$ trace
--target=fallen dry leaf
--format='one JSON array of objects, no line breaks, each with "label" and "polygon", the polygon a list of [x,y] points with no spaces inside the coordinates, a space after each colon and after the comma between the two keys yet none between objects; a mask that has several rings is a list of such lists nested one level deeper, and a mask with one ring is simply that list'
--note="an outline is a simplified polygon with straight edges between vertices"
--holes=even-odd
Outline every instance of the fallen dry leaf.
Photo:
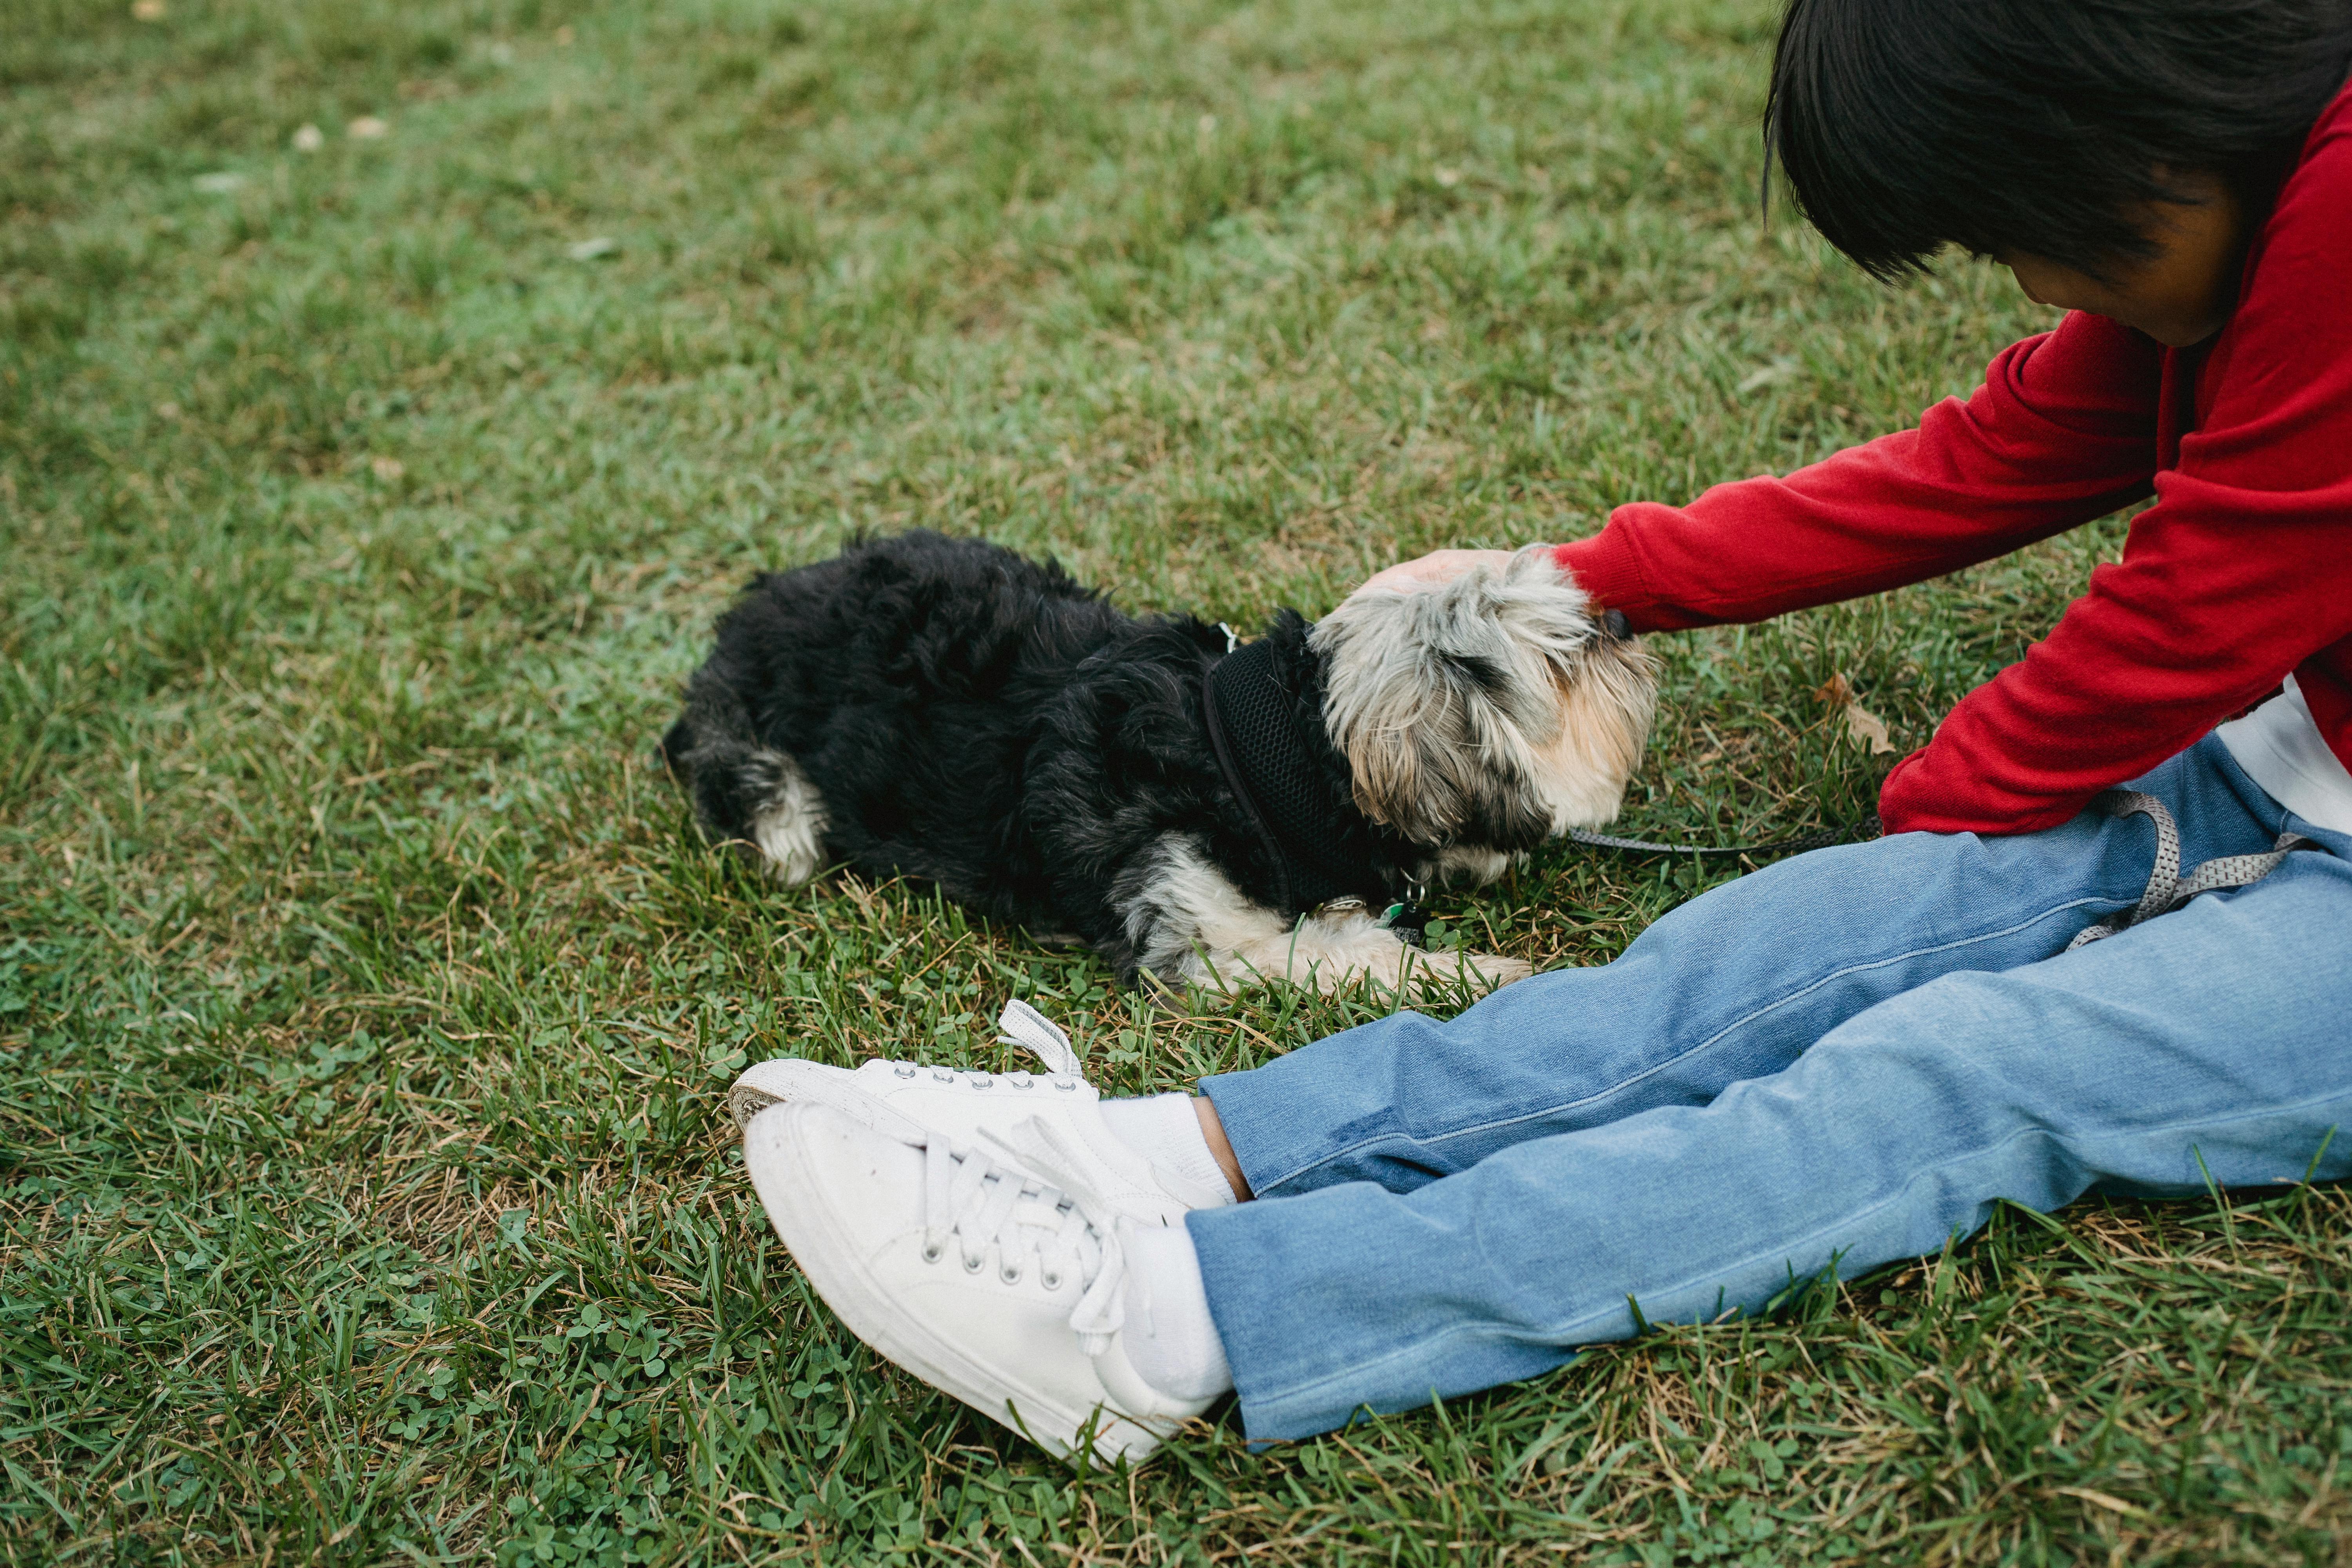
[{"label": "fallen dry leaf", "polygon": [[388,122],[378,117],[371,115],[356,118],[349,122],[347,132],[350,137],[356,140],[370,140],[382,138],[387,134],[390,129]]},{"label": "fallen dry leaf", "polygon": [[294,132],[291,138],[291,145],[295,150],[305,153],[316,152],[322,148],[325,142],[324,134],[316,124],[305,123]]},{"label": "fallen dry leaf", "polygon": [[1872,755],[1891,754],[1898,751],[1891,740],[1885,724],[1859,703],[1853,702],[1847,705],[1844,710],[1849,734],[1858,743],[1865,745]]},{"label": "fallen dry leaf", "polygon": [[135,0],[131,8],[131,14],[134,19],[144,22],[155,22],[163,19],[166,15],[166,6],[163,0]]},{"label": "fallen dry leaf", "polygon": [[1841,672],[1825,680],[1813,694],[1813,700],[1846,710],[1846,733],[1853,737],[1853,742],[1869,750],[1873,757],[1890,757],[1898,748],[1886,731],[1886,721],[1862,706],[1864,701],[1853,694],[1853,686]]},{"label": "fallen dry leaf", "polygon": [[1893,754],[1899,749],[1892,742],[1885,723],[1862,705],[1843,672],[1832,675],[1814,694],[1817,700],[1828,705],[1843,709],[1850,737],[1874,755]]},{"label": "fallen dry leaf", "polygon": [[404,465],[395,458],[378,456],[370,460],[370,469],[378,479],[387,482],[397,480],[404,475]]}]

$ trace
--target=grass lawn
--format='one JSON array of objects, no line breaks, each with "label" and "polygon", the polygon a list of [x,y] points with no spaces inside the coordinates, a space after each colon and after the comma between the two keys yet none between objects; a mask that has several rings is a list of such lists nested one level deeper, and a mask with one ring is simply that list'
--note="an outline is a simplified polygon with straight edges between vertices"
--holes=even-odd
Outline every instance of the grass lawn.
[{"label": "grass lawn", "polygon": [[[649,752],[715,613],[751,569],[816,557],[854,530],[929,524],[1054,553],[1126,603],[1254,621],[1282,603],[1318,613],[1373,567],[1438,544],[1505,544],[1590,532],[1621,500],[1673,499],[1905,424],[2045,317],[1986,266],[1885,290],[1754,200],[1770,0],[0,0],[0,1549],[12,1563],[936,1562],[2341,1562],[2351,1549],[2352,1205],[2339,1190],[2004,1216],[1971,1243],[1749,1321],[1662,1331],[1491,1395],[1252,1455],[1230,1415],[1138,1473],[1072,1473],[873,1359],[810,1298],[749,1194],[719,1095],[740,1063],[782,1053],[1002,1063],[990,1020],[1016,994],[1068,1023],[1108,1087],[1169,1089],[1381,1013],[1378,996],[1181,1009],[1113,992],[1103,967],[894,884],[777,891],[703,845]],[[1662,637],[1668,710],[1624,822],[1643,835],[1775,835],[1861,816],[1884,766],[1847,722],[1839,678],[1906,747],[2049,624],[2120,531],[2109,523],[1963,577],[1753,630]],[[1481,943],[1551,965],[1600,963],[1704,881],[1685,867],[1558,851],[1450,914]]]}]

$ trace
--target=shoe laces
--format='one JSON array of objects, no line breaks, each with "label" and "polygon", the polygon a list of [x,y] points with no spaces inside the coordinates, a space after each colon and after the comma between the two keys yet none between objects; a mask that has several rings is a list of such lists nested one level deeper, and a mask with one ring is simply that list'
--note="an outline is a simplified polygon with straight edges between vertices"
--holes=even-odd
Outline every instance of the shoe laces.
[{"label": "shoe laces", "polygon": [[[1082,1288],[1067,1323],[1088,1355],[1100,1354],[1124,1325],[1125,1259],[1111,1211],[1082,1189],[1073,1192],[1021,1168],[1027,1161],[997,1160],[980,1149],[935,1136],[926,1142],[923,1258],[933,1264],[946,1259],[951,1241],[962,1268],[976,1275],[994,1250],[1001,1280],[1011,1286],[1034,1264],[1047,1289],[1058,1289],[1065,1279],[1076,1279]],[[1032,1118],[1020,1125],[1026,1142],[1033,1132],[1048,1150],[1055,1146],[1052,1130]]]},{"label": "shoe laces", "polygon": [[1024,1046],[1035,1054],[1050,1073],[1082,1079],[1082,1061],[1065,1032],[1029,1004],[1016,998],[1009,1000],[999,1018],[999,1043]]}]

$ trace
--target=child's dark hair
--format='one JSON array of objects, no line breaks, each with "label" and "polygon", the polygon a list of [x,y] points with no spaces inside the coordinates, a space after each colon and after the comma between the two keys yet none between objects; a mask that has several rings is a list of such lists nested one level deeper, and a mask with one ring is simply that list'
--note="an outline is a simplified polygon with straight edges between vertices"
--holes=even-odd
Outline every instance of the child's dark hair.
[{"label": "child's dark hair", "polygon": [[1767,179],[1777,157],[1804,213],[1834,246],[1875,276],[1891,279],[1919,270],[1947,243],[1983,255],[2025,253],[2103,277],[2116,262],[2153,253],[2140,215],[2150,201],[2189,199],[2166,175],[2217,174],[2252,212],[2266,209],[2315,119],[2343,84],[2352,59],[2352,0],[1790,0],[1778,44],[1766,116]]}]

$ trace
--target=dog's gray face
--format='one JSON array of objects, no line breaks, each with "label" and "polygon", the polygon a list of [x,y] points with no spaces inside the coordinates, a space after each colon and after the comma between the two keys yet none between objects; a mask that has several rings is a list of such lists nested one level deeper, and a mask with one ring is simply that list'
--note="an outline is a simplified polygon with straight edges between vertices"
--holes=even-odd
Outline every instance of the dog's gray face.
[{"label": "dog's gray face", "polygon": [[1529,546],[1499,575],[1483,565],[1443,583],[1360,588],[1311,629],[1310,644],[1326,663],[1326,729],[1351,766],[1357,804],[1367,815],[1433,850],[1432,868],[1475,881],[1498,875],[1507,857],[1566,830],[1612,821],[1646,740],[1655,699],[1654,665],[1637,641],[1607,624],[1546,546]]}]

